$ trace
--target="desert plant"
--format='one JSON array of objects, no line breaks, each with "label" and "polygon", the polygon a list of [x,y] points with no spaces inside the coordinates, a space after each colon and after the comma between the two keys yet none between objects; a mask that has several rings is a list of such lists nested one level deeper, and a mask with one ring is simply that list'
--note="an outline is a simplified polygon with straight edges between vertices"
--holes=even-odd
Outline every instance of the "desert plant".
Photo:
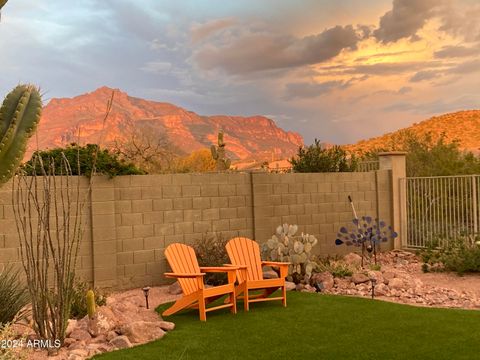
[{"label": "desert plant", "polygon": [[226,157],[225,151],[225,147],[226,145],[223,139],[224,134],[222,130],[220,130],[218,134],[217,145],[212,145],[211,147],[211,151],[212,157],[216,162],[216,170],[221,171],[227,170],[229,169],[231,164],[231,160]]},{"label": "desert plant", "polygon": [[305,173],[328,172],[350,172],[355,171],[357,164],[357,159],[353,154],[349,157],[345,150],[338,146],[336,146],[327,149],[322,146],[319,140],[315,139],[314,145],[300,147],[296,157],[293,157],[289,160],[292,165],[292,170],[295,172]]},{"label": "desert plant", "polygon": [[311,276],[316,264],[313,258],[312,249],[318,242],[315,236],[302,233],[300,236],[296,235],[299,226],[295,225],[284,224],[277,227],[276,233],[262,245],[262,255],[266,260],[286,262],[290,262],[289,269],[289,275],[292,276],[295,282],[307,281]]},{"label": "desert plant", "polygon": [[24,155],[28,139],[32,136],[40,119],[42,108],[42,100],[38,89],[32,85],[19,85],[7,95],[0,109],[0,185],[8,181],[14,174]]},{"label": "desert plant", "polygon": [[335,277],[343,278],[345,277],[352,276],[354,271],[350,265],[336,259],[332,259],[328,257],[319,261],[318,262],[316,272],[327,272],[331,273]]},{"label": "desert plant", "polygon": [[[200,266],[221,266],[230,262],[228,255],[225,249],[225,247],[229,239],[225,238],[222,233],[213,232],[209,233],[207,232],[202,234],[201,238],[196,240],[192,245],[195,251]],[[226,273],[208,273],[204,278],[206,283],[212,285],[217,285],[226,283],[227,277]]]},{"label": "desert plant", "polygon": [[189,155],[178,160],[174,171],[181,173],[198,172],[205,172],[214,171],[217,165],[215,160],[212,156],[210,149],[205,148],[205,149],[196,150]]},{"label": "desert plant", "polygon": [[26,343],[27,338],[27,334],[18,334],[13,325],[20,320],[15,317],[11,321],[0,325],[0,359],[5,360],[25,360],[28,358],[27,354],[24,350],[22,345]]},{"label": "desert plant", "polygon": [[426,248],[420,252],[421,257],[424,263],[421,269],[426,272],[431,271],[439,271],[443,270],[456,272],[460,275],[469,272],[480,272],[480,242],[478,238],[472,238],[464,236],[457,236],[456,238],[444,239],[437,239],[430,242]]},{"label": "desert plant", "polygon": [[25,285],[19,280],[19,270],[14,268],[12,265],[7,265],[0,273],[0,326],[12,321],[19,312],[28,303],[29,299],[28,291]]},{"label": "desert plant", "polygon": [[[74,285],[71,305],[70,316],[71,318],[80,319],[88,314],[87,305],[87,300],[85,294],[90,290],[90,286],[88,283],[81,281],[76,281]],[[106,304],[107,294],[100,289],[95,288],[91,290],[93,290],[95,295],[94,298],[96,306],[102,306]]]},{"label": "desert plant", "polygon": [[[40,340],[48,340],[51,345],[48,349],[49,356],[58,353],[57,344],[63,344],[68,320],[70,315],[79,249],[84,230],[84,210],[96,170],[96,163],[100,150],[96,146],[92,156],[91,177],[87,187],[83,190],[81,178],[74,178],[72,166],[63,152],[58,162],[52,156],[44,159],[37,152],[34,156],[30,167],[35,170],[28,177],[25,168],[19,170],[12,183],[13,210],[20,242],[20,256],[25,273],[32,306],[33,329]],[[112,92],[103,122],[104,127],[111,110],[114,96]],[[76,173],[80,175],[80,155],[76,156]]]},{"label": "desert plant", "polygon": [[363,216],[359,219],[355,218],[352,221],[354,227],[349,230],[348,228],[344,226],[340,228],[335,241],[335,245],[343,245],[361,247],[362,253],[362,268],[366,250],[369,254],[373,252],[375,265],[377,262],[376,254],[379,249],[381,243],[395,238],[399,235],[393,231],[392,227],[387,225],[384,221],[367,216]]},{"label": "desert plant", "polygon": [[95,298],[95,294],[92,289],[88,290],[86,294],[87,312],[89,318],[92,319],[94,318],[96,313]]},{"label": "desert plant", "polygon": [[[110,178],[123,175],[140,175],[146,173],[134,165],[119,159],[117,154],[109,152],[107,149],[101,149],[97,144],[89,144],[82,146],[73,143],[63,148],[59,148],[43,151],[38,151],[33,154],[32,159],[25,163],[22,167],[27,175],[41,174],[48,171],[48,167],[53,165],[58,169],[64,161],[64,157],[68,160],[69,164],[79,164],[79,167],[73,166],[71,169],[73,175],[84,175],[91,178],[92,173],[106,175]],[[33,159],[41,157],[43,162]],[[39,168],[42,166],[46,167],[43,169]]]}]

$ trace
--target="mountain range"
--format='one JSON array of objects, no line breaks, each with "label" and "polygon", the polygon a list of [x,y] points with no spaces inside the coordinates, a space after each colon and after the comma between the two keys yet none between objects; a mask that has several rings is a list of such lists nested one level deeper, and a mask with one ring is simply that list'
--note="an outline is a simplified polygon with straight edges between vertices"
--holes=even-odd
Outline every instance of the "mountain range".
[{"label": "mountain range", "polygon": [[412,126],[366,140],[359,141],[356,144],[346,145],[345,149],[358,153],[363,153],[377,149],[397,147],[395,148],[401,148],[402,144],[398,143],[402,138],[401,134],[407,131],[421,137],[426,134],[430,133],[434,141],[444,134],[446,142],[458,141],[460,149],[473,152],[478,154],[480,146],[480,110],[465,110],[432,117],[428,119],[412,125]]},{"label": "mountain range", "polygon": [[[129,139],[134,131],[142,130],[148,138],[168,140],[180,153],[187,154],[202,148],[208,148],[217,142],[217,135],[220,130],[224,130],[227,154],[233,161],[268,161],[288,158],[296,153],[299,146],[303,146],[303,138],[297,133],[284,130],[277,126],[273,120],[263,116],[229,116],[225,115],[203,116],[169,103],[152,101],[130,96],[122,90],[102,87],[92,92],[70,98],[52,98],[44,108],[37,134],[31,139],[27,153],[31,154],[34,150],[61,147],[73,142],[81,144],[94,143],[109,147]],[[110,114],[105,118],[108,101],[114,93]]]}]

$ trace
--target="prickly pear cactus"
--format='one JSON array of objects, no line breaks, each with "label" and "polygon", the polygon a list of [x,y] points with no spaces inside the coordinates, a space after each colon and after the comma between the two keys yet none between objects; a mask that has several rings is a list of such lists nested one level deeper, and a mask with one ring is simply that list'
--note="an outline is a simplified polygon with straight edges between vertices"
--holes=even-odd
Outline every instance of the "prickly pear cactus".
[{"label": "prickly pear cactus", "polygon": [[90,319],[92,319],[94,318],[96,313],[95,296],[93,290],[88,290],[86,296],[87,308],[87,312]]},{"label": "prickly pear cactus", "polygon": [[217,171],[221,171],[228,170],[230,167],[231,163],[230,159],[226,158],[225,149],[225,145],[226,145],[223,140],[223,136],[224,134],[222,130],[220,130],[218,134],[218,144],[217,146],[213,145],[211,147],[211,153],[214,160],[216,160],[216,169]]},{"label": "prickly pear cactus", "polygon": [[299,229],[297,225],[284,224],[277,227],[275,234],[262,245],[262,249],[263,257],[272,261],[277,261],[290,262],[289,271],[289,275],[308,280],[311,276],[316,264],[313,260],[312,248],[319,242],[314,236],[307,234],[295,235]]},{"label": "prickly pear cactus", "polygon": [[42,103],[41,96],[38,89],[32,85],[19,85],[7,95],[0,109],[0,185],[9,180],[14,174],[24,155],[28,139],[32,136],[40,119],[42,110]]}]

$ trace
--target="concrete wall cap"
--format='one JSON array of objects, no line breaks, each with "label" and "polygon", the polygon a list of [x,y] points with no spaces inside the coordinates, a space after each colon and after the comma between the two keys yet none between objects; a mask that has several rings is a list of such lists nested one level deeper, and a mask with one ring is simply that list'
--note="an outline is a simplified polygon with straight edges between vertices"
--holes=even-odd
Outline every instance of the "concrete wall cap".
[{"label": "concrete wall cap", "polygon": [[381,152],[377,155],[382,156],[404,156],[408,153],[407,152],[401,151],[393,151],[389,152]]}]

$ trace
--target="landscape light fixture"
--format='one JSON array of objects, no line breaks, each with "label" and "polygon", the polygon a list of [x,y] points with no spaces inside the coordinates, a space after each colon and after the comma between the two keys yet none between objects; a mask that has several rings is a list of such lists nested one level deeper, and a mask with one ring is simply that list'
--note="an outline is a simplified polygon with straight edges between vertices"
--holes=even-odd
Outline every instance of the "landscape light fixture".
[{"label": "landscape light fixture", "polygon": [[146,308],[149,309],[149,304],[148,299],[150,287],[147,286],[142,289],[145,297],[146,303]]},{"label": "landscape light fixture", "polygon": [[376,278],[372,277],[370,279],[372,285],[372,289],[371,298],[374,299],[375,293]]}]

